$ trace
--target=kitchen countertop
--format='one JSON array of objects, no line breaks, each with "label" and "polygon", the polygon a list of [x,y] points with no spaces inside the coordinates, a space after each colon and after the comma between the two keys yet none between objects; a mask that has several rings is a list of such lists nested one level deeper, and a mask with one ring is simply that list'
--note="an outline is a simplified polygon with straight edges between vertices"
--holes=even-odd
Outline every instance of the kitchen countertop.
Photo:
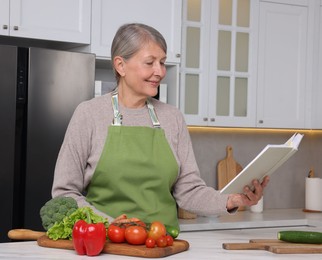
[{"label": "kitchen countertop", "polygon": [[[305,213],[298,209],[291,210],[264,210],[264,213],[239,212],[232,216],[206,219],[202,218],[181,222],[181,228],[191,230],[200,227],[203,231],[185,231],[181,232],[179,238],[189,241],[190,247],[188,251],[177,254],[167,257],[167,259],[229,259],[233,260],[266,259],[302,259],[307,256],[311,259],[321,259],[321,254],[276,254],[262,250],[226,250],[222,248],[222,243],[243,242],[247,242],[251,239],[276,239],[277,231],[291,229],[317,231],[322,232],[322,213]],[[0,259],[19,259],[23,258],[38,259],[94,259],[90,257],[76,255],[75,251],[69,250],[46,248],[38,246],[34,240],[30,242],[22,242],[0,243]],[[94,258],[97,259],[143,259],[141,258],[102,254]],[[263,227],[257,229],[261,222]]]},{"label": "kitchen countertop", "polygon": [[248,210],[237,212],[236,214],[228,215],[217,217],[199,217],[195,219],[180,219],[180,227],[181,231],[189,231],[212,230],[223,230],[230,229],[251,228],[276,227],[299,226],[311,225],[314,226],[322,226],[322,213],[307,213],[300,209],[268,209],[270,210],[265,210],[261,213],[253,213]]}]

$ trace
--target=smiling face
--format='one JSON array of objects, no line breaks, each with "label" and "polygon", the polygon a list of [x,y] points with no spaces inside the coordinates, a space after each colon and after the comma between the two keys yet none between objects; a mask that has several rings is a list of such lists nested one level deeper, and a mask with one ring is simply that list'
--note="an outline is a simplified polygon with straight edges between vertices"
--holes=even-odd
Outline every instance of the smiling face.
[{"label": "smiling face", "polygon": [[144,104],[147,97],[151,97],[156,95],[161,81],[166,76],[166,70],[165,66],[166,54],[160,46],[153,41],[148,41],[142,45],[141,49],[130,58],[127,60],[119,56],[114,57],[114,66],[120,76],[118,87],[119,89],[119,96],[122,103],[130,107],[136,107]]}]

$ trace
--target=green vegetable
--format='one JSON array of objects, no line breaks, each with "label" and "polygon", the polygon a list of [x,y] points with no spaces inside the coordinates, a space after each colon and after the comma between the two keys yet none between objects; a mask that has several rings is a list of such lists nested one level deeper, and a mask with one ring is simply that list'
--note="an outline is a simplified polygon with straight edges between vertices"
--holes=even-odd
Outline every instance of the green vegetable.
[{"label": "green vegetable", "polygon": [[177,238],[180,232],[179,229],[176,228],[172,226],[166,225],[165,224],[166,230],[166,232],[174,238],[174,239]]},{"label": "green vegetable", "polygon": [[56,222],[60,222],[64,219],[63,218],[69,215],[77,209],[78,207],[76,200],[70,197],[56,197],[46,202],[42,208],[40,210],[40,215],[44,229],[47,230],[53,226]]},{"label": "green vegetable", "polygon": [[90,219],[92,223],[96,224],[97,223],[103,223],[107,229],[108,227],[108,220],[105,218],[96,214],[90,207],[82,207],[80,208],[79,208],[68,216],[64,217],[62,221],[60,222],[56,222],[47,232],[47,236],[51,239],[55,240],[60,239],[72,239],[72,232],[74,225],[77,221],[82,220],[88,221],[88,217]]},{"label": "green vegetable", "polygon": [[321,232],[301,231],[279,231],[277,237],[278,235],[278,239],[283,241],[297,243],[319,244],[322,244],[322,234]]}]

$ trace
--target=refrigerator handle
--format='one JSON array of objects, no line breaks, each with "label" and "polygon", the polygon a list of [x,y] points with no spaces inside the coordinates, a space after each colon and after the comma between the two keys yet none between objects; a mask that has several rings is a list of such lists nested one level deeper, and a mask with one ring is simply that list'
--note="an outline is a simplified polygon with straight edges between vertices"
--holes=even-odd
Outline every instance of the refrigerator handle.
[{"label": "refrigerator handle", "polygon": [[28,73],[28,67],[29,61],[28,63],[29,55],[29,49],[27,48],[20,48],[18,49],[18,53],[17,80],[17,93],[16,95],[17,103],[24,104],[27,102],[27,93]]}]

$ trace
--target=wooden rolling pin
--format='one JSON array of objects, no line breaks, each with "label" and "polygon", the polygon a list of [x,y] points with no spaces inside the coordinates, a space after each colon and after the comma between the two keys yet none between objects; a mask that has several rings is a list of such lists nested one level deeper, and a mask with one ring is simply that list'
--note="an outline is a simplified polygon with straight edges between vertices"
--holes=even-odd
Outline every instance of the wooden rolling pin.
[{"label": "wooden rolling pin", "polygon": [[28,229],[13,229],[8,232],[8,237],[13,240],[36,240],[40,237],[46,234],[46,232],[36,231],[35,231]]}]

